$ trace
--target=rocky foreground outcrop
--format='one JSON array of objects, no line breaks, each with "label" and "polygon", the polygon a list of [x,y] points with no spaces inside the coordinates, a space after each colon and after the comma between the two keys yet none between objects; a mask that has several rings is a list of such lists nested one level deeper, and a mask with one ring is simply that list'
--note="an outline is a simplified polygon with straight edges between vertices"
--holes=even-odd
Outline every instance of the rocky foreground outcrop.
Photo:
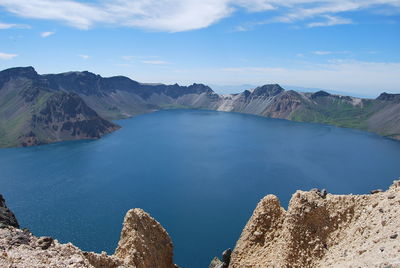
[{"label": "rocky foreground outcrop", "polygon": [[[367,195],[332,195],[323,190],[298,191],[293,195],[287,211],[281,207],[278,198],[273,195],[268,195],[260,201],[242,233],[233,251],[229,250],[223,251],[222,260],[214,258],[209,267],[218,268],[275,267],[279,268],[300,267],[308,268],[319,267],[363,267],[400,268],[400,180],[395,182],[387,191],[376,190]],[[176,268],[173,262],[173,245],[167,232],[157,221],[141,209],[133,209],[128,211],[125,217],[118,247],[114,255],[103,253],[84,252],[70,243],[62,244],[50,237],[37,237],[25,229],[20,229],[14,214],[8,208],[0,194],[0,267],[80,267],[103,268]]]},{"label": "rocky foreground outcrop", "polygon": [[170,238],[167,232],[157,221],[150,217],[147,213],[140,209],[133,209],[128,211],[125,217],[120,240],[115,253],[115,256],[121,260],[127,265],[138,268],[156,267],[161,268],[168,268],[175,267],[173,263],[173,246]]},{"label": "rocky foreground outcrop", "polygon": [[171,240],[168,234],[160,224],[148,214],[140,209],[133,209],[128,211],[125,217],[121,236],[118,247],[114,255],[108,255],[104,252],[100,254],[89,252],[85,252],[70,243],[62,244],[50,237],[37,237],[25,229],[22,230],[18,228],[18,224],[13,214],[5,205],[4,200],[0,194],[0,267],[17,268],[69,267],[112,268],[148,268],[152,267],[167,268],[174,268],[173,259],[173,248]]},{"label": "rocky foreground outcrop", "polygon": [[242,233],[231,256],[229,267],[235,268],[256,267],[388,267],[394,268],[400,266],[400,181],[395,181],[391,187],[385,192],[378,190],[368,195],[334,195],[315,189],[307,192],[298,190],[292,197],[287,211],[281,207],[278,198],[273,195],[268,195],[260,201]]}]

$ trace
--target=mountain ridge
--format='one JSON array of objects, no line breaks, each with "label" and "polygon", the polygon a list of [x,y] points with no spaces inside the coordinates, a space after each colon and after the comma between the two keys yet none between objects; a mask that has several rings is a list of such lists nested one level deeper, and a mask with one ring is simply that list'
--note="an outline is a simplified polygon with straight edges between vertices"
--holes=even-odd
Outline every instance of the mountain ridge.
[{"label": "mountain ridge", "polygon": [[[252,114],[295,121],[327,124],[370,131],[389,138],[400,139],[400,94],[382,93],[377,99],[369,99],[337,95],[322,91],[308,93],[286,90],[277,84],[268,84],[235,94],[216,94],[208,85],[194,83],[188,86],[157,84],[144,84],[123,76],[104,77],[87,71],[39,75],[32,66],[6,69],[0,72],[0,147],[27,146],[73,139],[98,138],[117,129],[116,125],[108,120],[122,119],[157,110],[180,108],[201,109]],[[61,116],[63,121],[71,121],[63,128],[60,119],[57,125],[39,125],[50,120],[39,120],[55,109],[45,109],[48,100],[61,101],[55,94],[63,94],[64,102],[70,105],[61,105],[57,113],[68,114],[68,109],[80,109],[80,113],[74,113],[75,117]],[[67,133],[59,131],[60,126],[63,131],[70,129]]]}]

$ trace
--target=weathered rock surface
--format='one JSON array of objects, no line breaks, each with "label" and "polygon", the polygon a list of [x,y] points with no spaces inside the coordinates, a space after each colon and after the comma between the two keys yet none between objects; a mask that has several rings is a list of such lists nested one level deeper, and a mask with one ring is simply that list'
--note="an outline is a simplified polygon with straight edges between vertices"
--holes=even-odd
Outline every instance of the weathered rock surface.
[{"label": "weathered rock surface", "polygon": [[173,248],[171,240],[165,229],[154,219],[147,213],[140,209],[133,209],[128,211],[125,217],[122,231],[119,243],[115,253],[115,256],[124,261],[125,264],[130,265],[134,267],[141,268],[155,267],[160,268],[174,268],[175,266],[173,262]]},{"label": "weathered rock surface", "polygon": [[287,212],[280,206],[278,198],[272,195],[268,195],[260,201],[241,235],[231,256],[230,268],[257,267],[400,267],[400,242],[397,235],[400,231],[400,181],[395,181],[391,187],[385,192],[379,192],[368,195],[341,195],[325,194],[321,195],[321,191],[313,190],[308,192],[298,191],[293,195]]},{"label": "weathered rock surface", "polygon": [[0,197],[0,216],[2,227],[0,230],[0,267],[24,268],[28,267],[32,268],[55,267],[67,267],[110,268],[148,268],[152,267],[167,268],[174,268],[173,259],[173,247],[170,239],[167,233],[158,222],[153,219],[150,215],[140,209],[133,209],[128,212],[125,218],[118,248],[115,255],[108,255],[104,252],[100,254],[92,252],[84,252],[70,243],[62,244],[50,237],[36,237],[27,230],[17,229],[18,225],[14,216],[7,208],[1,194]]},{"label": "weathered rock surface", "polygon": [[230,248],[223,251],[222,255],[222,259],[221,260],[217,257],[214,257],[209,266],[209,268],[228,268],[230,263],[231,255],[232,251]]},{"label": "weathered rock surface", "polygon": [[2,228],[8,226],[12,226],[18,228],[19,228],[19,225],[15,216],[7,207],[5,203],[5,201],[2,195],[0,195],[0,228]]},{"label": "weathered rock surface", "polygon": [[224,264],[218,257],[214,257],[211,262],[208,268],[223,268]]}]

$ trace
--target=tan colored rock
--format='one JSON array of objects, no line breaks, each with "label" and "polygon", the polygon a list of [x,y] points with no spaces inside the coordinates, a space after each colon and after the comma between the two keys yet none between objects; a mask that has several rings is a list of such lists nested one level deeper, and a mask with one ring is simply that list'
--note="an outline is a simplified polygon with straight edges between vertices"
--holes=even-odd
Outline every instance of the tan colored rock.
[{"label": "tan colored rock", "polygon": [[400,231],[400,181],[395,181],[388,191],[371,195],[335,195],[329,194],[324,198],[316,191],[305,192],[297,191],[292,197],[287,211],[280,207],[278,199],[274,196],[270,195],[261,200],[243,231],[231,257],[230,267],[234,268],[257,267],[390,267],[400,267],[400,239],[397,235]]},{"label": "tan colored rock", "polygon": [[62,244],[55,240],[49,237],[36,237],[28,231],[21,230],[13,226],[4,224],[0,229],[0,267],[25,268],[42,268],[46,267],[59,268],[69,267],[74,268],[154,268],[171,268],[175,267],[173,263],[173,247],[170,239],[167,233],[163,227],[147,213],[140,209],[132,209],[126,214],[118,248],[115,255],[108,256],[105,252],[99,254],[92,252],[84,252],[70,243]]},{"label": "tan colored rock", "polygon": [[124,261],[125,264],[138,268],[148,268],[152,267],[163,268],[174,268],[175,266],[173,262],[173,248],[171,240],[165,229],[154,219],[147,213],[140,209],[132,209],[127,212],[125,217],[118,248],[116,249],[115,256]]},{"label": "tan colored rock", "polygon": [[55,267],[66,267],[111,268],[115,268],[123,263],[115,257],[98,254],[91,252],[84,252],[70,243],[62,244],[55,240],[44,250],[42,248],[42,244],[43,238],[39,238],[28,232],[10,226],[10,227],[0,229],[0,267],[26,268],[28,267],[32,268]]}]

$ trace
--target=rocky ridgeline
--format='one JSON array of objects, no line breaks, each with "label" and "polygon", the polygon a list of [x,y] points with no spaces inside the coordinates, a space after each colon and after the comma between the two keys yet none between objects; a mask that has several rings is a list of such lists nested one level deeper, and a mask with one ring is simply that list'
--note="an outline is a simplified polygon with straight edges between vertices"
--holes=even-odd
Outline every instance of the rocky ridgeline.
[{"label": "rocky ridgeline", "polygon": [[238,94],[219,95],[208,86],[201,84],[193,84],[189,86],[154,84],[145,84],[120,76],[106,78],[86,71],[55,74],[40,75],[31,67],[18,67],[0,71],[0,143],[0,147],[29,146],[67,140],[88,139],[97,139],[118,129],[116,125],[108,120],[120,119],[164,109],[179,108],[201,109],[243,113],[302,122],[312,122],[365,130],[395,139],[400,139],[400,94],[383,93],[376,99],[366,99],[330,94],[324,91],[306,93],[287,90],[276,84],[263,85],[252,90],[246,90]]},{"label": "rocky ridgeline", "polygon": [[292,197],[287,211],[281,207],[278,198],[273,195],[268,195],[260,201],[242,233],[231,256],[229,267],[233,268],[258,267],[380,267],[392,268],[400,267],[400,209],[400,181],[395,181],[391,187],[385,192],[378,190],[373,191],[368,195],[335,195],[315,189],[307,192],[298,190]]},{"label": "rocky ridgeline", "polygon": [[14,215],[6,206],[4,200],[0,194],[0,267],[6,267],[19,268],[66,267],[115,268],[148,268],[152,267],[167,268],[173,268],[177,267],[173,263],[173,249],[171,240],[168,234],[160,224],[148,214],[140,209],[132,209],[128,211],[125,217],[122,231],[118,247],[114,255],[108,255],[104,252],[100,254],[89,252],[85,252],[70,243],[62,244],[50,237],[36,237],[26,229],[20,230]]},{"label": "rocky ridgeline", "polygon": [[[395,181],[388,191],[376,190],[367,195],[333,195],[324,190],[298,191],[293,195],[287,211],[281,207],[278,198],[270,194],[260,201],[243,231],[233,251],[229,249],[222,253],[222,259],[215,257],[208,268],[285,267],[375,267],[396,268],[400,267],[400,181]],[[118,247],[114,255],[103,253],[84,252],[70,243],[62,244],[50,237],[36,237],[25,229],[21,230],[13,213],[6,206],[4,200],[0,195],[0,267],[85,267],[108,268],[176,268],[173,262],[173,245],[167,232],[157,221],[141,209],[133,209],[128,211],[125,217]]]}]

